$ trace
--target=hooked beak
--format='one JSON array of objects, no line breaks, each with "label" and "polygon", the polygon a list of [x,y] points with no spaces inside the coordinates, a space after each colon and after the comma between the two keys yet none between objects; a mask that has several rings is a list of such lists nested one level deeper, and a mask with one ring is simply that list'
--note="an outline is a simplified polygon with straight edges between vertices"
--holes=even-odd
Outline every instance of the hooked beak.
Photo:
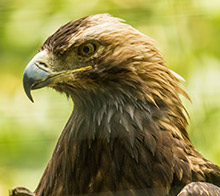
[{"label": "hooked beak", "polygon": [[31,90],[38,89],[47,86],[51,83],[51,80],[50,79],[53,74],[51,73],[50,69],[45,66],[46,64],[46,55],[44,51],[43,51],[34,56],[34,57],[28,64],[24,71],[23,78],[23,86],[26,94],[29,99],[33,102],[34,102],[31,94]]}]

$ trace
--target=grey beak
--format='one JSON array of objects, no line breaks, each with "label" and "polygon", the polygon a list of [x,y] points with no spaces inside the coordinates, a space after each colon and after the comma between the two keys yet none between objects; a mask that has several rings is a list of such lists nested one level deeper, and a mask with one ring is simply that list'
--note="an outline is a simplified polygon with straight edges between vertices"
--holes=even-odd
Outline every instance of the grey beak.
[{"label": "grey beak", "polygon": [[[31,94],[31,90],[40,88],[44,86],[46,86],[47,83],[45,82],[42,81],[44,81],[48,78],[50,74],[47,72],[39,68],[35,62],[34,61],[30,61],[30,62],[27,66],[24,71],[23,78],[23,86],[26,94],[29,99],[33,102],[34,102]],[[41,82],[43,82],[42,85],[40,85]]]}]

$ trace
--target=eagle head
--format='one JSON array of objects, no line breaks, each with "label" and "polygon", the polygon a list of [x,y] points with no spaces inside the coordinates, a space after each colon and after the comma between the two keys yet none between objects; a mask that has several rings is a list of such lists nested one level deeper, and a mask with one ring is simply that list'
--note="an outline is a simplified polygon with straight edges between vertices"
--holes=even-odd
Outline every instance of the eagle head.
[{"label": "eagle head", "polygon": [[[61,27],[45,41],[39,51],[29,63],[24,71],[23,82],[25,91],[30,100],[33,101],[31,94],[31,90],[38,89],[46,86],[51,87],[70,96],[73,100],[88,103],[88,98],[98,93],[103,95],[102,97],[125,94],[129,97],[134,95],[137,97],[145,99],[155,104],[160,104],[159,102],[168,98],[174,102],[179,102],[178,93],[186,94],[178,87],[179,76],[167,68],[164,61],[156,47],[155,47],[151,38],[141,33],[129,25],[123,23],[121,19],[113,17],[107,14],[99,14],[79,19],[76,21],[72,21]],[[83,95],[86,98],[82,99]]]}]

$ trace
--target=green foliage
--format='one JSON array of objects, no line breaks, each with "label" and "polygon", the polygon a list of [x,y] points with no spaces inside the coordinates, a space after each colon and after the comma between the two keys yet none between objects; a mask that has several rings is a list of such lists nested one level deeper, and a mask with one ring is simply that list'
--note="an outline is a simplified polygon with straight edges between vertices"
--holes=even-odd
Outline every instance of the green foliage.
[{"label": "green foliage", "polygon": [[50,157],[56,141],[72,110],[72,104],[61,95],[44,89],[34,92],[35,104],[29,102],[22,89],[22,74],[25,67],[44,40],[60,26],[70,20],[92,14],[108,12],[114,16],[123,18],[134,27],[156,40],[156,44],[160,49],[170,68],[181,75],[186,79],[186,88],[192,98],[193,104],[183,99],[191,117],[189,131],[194,145],[207,158],[220,165],[220,125],[220,44],[220,4],[219,0],[145,0],[108,0],[104,1],[98,0],[46,0],[42,1],[36,0],[2,0],[0,4],[0,171],[1,175],[0,182],[0,195],[7,195],[7,190],[14,186],[21,185],[34,189]]}]

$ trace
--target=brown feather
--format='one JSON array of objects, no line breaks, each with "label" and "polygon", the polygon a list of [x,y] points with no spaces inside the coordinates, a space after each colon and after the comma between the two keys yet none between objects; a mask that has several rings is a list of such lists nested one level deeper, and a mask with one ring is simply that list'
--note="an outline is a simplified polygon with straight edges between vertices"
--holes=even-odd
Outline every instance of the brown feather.
[{"label": "brown feather", "polygon": [[[120,20],[104,14],[87,17],[67,23],[47,39],[40,51],[46,50],[52,57],[53,63],[50,68],[55,72],[91,65],[93,69],[77,73],[74,80],[68,79],[56,83],[53,88],[66,94],[74,100],[74,110],[60,137],[49,163],[35,192],[35,196],[77,195],[82,194],[89,195],[93,194],[104,195],[143,195],[152,196],[175,195],[187,184],[193,181],[205,181],[220,186],[220,168],[202,157],[192,145],[187,132],[187,122],[186,111],[179,96],[181,94],[189,99],[188,95],[179,85],[179,80],[167,67],[165,62],[151,39]],[[79,45],[90,41],[97,43],[98,51],[90,58],[81,58],[74,53]]]}]

